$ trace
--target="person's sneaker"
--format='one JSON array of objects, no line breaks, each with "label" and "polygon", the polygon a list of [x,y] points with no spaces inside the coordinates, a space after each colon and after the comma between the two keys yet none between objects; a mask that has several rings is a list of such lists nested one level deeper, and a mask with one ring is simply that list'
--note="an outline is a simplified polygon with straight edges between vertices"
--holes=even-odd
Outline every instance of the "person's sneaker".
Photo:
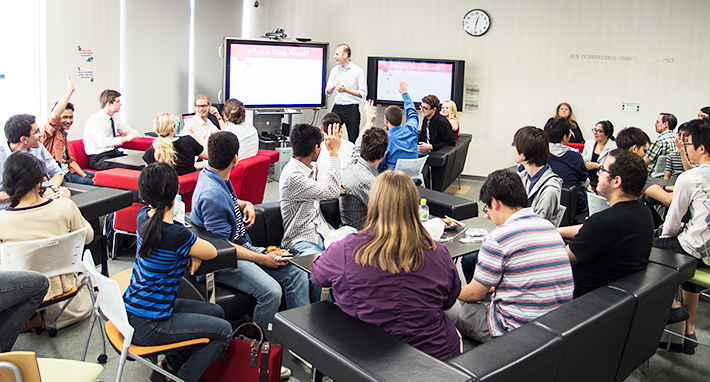
[{"label": "person's sneaker", "polygon": [[681,307],[671,309],[670,312],[666,325],[668,325],[684,321],[688,319],[689,315],[686,309],[682,306],[679,306]]},{"label": "person's sneaker", "polygon": [[[698,343],[696,342],[691,341],[687,339],[684,339],[683,349],[682,352],[686,354],[691,354],[691,355],[695,353],[695,349],[698,345]],[[697,338],[695,333],[691,333],[693,334],[685,334],[685,336],[692,339],[697,341]]]},{"label": "person's sneaker", "polygon": [[281,380],[288,380],[290,377],[292,373],[290,369],[284,366],[281,366],[280,377]]}]

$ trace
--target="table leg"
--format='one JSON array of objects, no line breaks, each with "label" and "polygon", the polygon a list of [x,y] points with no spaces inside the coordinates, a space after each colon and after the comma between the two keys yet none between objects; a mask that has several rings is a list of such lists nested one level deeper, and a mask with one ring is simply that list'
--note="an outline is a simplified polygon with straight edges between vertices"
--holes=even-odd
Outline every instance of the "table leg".
[{"label": "table leg", "polygon": [[318,370],[314,367],[312,369],[311,381],[314,382],[322,382],[323,378],[323,373]]}]

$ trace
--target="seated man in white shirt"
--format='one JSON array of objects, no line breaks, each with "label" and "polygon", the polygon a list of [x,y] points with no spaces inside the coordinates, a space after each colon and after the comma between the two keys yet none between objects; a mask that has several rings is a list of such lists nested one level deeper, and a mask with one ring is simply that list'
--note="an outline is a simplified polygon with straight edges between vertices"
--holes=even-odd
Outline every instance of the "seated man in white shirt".
[{"label": "seated man in white shirt", "polygon": [[[319,156],[321,149],[320,143],[323,139],[323,134],[317,127],[306,124],[298,124],[291,130],[290,139],[293,155],[282,171],[279,181],[279,199],[284,231],[281,248],[297,250],[301,256],[323,252],[325,248],[324,239],[333,229],[326,221],[320,209],[320,201],[339,198],[341,181],[340,161],[337,155],[341,140],[342,132],[341,126],[336,124],[328,127],[325,137],[326,147],[331,157],[327,172],[319,176],[319,180],[314,179],[316,171],[312,164]],[[320,301],[320,288],[311,286],[311,302]]]},{"label": "seated man in white shirt", "polygon": [[0,210],[3,210],[9,206],[10,202],[10,197],[3,191],[2,180],[2,172],[5,161],[9,155],[16,151],[26,151],[38,158],[43,163],[46,176],[49,178],[49,186],[44,192],[42,196],[46,198],[53,197],[70,197],[70,193],[68,189],[60,187],[64,179],[61,169],[50,153],[40,142],[40,129],[33,116],[29,115],[16,115],[9,118],[5,125],[5,134],[8,141],[0,145]]},{"label": "seated man in white shirt", "polygon": [[[203,94],[199,94],[194,101],[194,106],[196,115],[187,121],[186,125],[180,133],[180,135],[191,135],[199,142],[208,142],[210,136],[217,131],[224,130],[226,125],[222,117],[219,113],[216,107],[212,106],[209,98]],[[216,126],[209,118],[210,113],[216,118],[220,126]],[[195,128],[199,131],[200,139],[197,139],[196,134],[192,132]],[[203,145],[205,149],[207,150],[206,145]]]},{"label": "seated man in white shirt", "polygon": [[113,164],[105,160],[125,155],[117,149],[122,144],[140,136],[138,132],[128,126],[116,115],[119,111],[122,105],[120,98],[121,94],[117,91],[109,89],[105,89],[101,94],[99,99],[102,109],[90,116],[85,125],[83,136],[84,149],[88,157],[89,168],[98,171],[116,167],[123,168],[123,166],[118,164]]},{"label": "seated man in white shirt", "polygon": [[[707,223],[710,218],[710,143],[710,123],[706,120],[693,120],[689,128],[686,149],[691,163],[699,165],[682,173],[676,181],[672,201],[666,217],[661,236],[653,240],[653,246],[697,258],[697,268],[705,268],[710,267],[710,228]],[[700,292],[706,288],[686,281],[681,287],[684,307],[688,314],[683,313],[679,302],[674,302],[669,322],[678,322],[687,317],[685,336],[696,341],[695,322]],[[693,354],[698,343],[685,339],[681,351],[688,354]],[[689,217],[685,223],[685,215]]]}]

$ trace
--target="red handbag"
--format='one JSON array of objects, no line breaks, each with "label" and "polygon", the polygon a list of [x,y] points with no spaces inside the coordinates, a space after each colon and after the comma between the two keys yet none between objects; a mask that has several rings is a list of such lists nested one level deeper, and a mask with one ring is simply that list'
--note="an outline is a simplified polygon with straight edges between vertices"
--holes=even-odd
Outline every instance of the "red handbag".
[{"label": "red handbag", "polygon": [[[232,382],[236,381],[255,382],[279,382],[282,362],[282,348],[277,345],[273,345],[264,339],[263,331],[255,323],[246,323],[239,326],[234,332],[232,341],[229,346],[226,353],[216,359],[206,370],[203,374],[201,381],[208,382]],[[260,340],[251,339],[237,334],[241,329],[248,326],[256,328],[260,334]]]}]

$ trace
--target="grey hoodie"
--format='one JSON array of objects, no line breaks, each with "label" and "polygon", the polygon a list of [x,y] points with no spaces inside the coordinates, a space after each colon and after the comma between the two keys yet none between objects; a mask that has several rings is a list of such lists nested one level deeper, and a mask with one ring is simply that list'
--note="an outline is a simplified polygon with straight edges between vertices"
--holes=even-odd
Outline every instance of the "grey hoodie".
[{"label": "grey hoodie", "polygon": [[550,221],[555,225],[560,209],[560,203],[562,183],[562,179],[552,171],[550,167],[547,165],[539,171],[544,171],[540,178],[529,192],[527,192],[530,185],[530,181],[527,173],[524,169],[518,172],[522,180],[528,195],[528,199],[530,203],[530,207],[541,217]]}]

